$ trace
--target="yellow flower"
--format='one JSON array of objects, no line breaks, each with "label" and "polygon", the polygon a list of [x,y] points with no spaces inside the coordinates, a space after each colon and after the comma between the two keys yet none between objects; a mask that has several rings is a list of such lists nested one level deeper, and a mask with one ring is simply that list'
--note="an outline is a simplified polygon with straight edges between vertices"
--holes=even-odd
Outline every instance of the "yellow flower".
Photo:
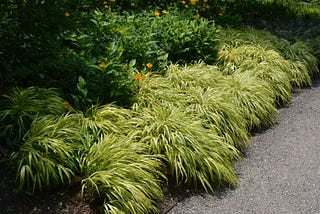
[{"label": "yellow flower", "polygon": [[162,11],[163,14],[167,14],[167,12],[165,9],[163,10]]},{"label": "yellow flower", "polygon": [[70,15],[70,13],[69,12],[65,12],[64,16],[67,17],[71,16]]},{"label": "yellow flower", "polygon": [[197,19],[201,18],[200,17],[200,15],[198,14],[194,17]]},{"label": "yellow flower", "polygon": [[111,0],[112,4],[113,3],[117,0]]},{"label": "yellow flower", "polygon": [[183,0],[181,3],[184,5],[186,4],[186,1]]},{"label": "yellow flower", "polygon": [[198,0],[190,0],[190,3],[193,5],[195,5]]},{"label": "yellow flower", "polygon": [[153,65],[153,63],[152,65],[149,61],[146,65],[149,69],[151,69]]},{"label": "yellow flower", "polygon": [[71,107],[70,103],[66,100],[64,100],[63,104],[64,108],[68,109],[72,108]]},{"label": "yellow flower", "polygon": [[142,75],[140,73],[136,73],[135,75],[134,73],[134,78],[139,81],[142,79]]},{"label": "yellow flower", "polygon": [[219,13],[218,16],[223,16],[223,13]]},{"label": "yellow flower", "polygon": [[231,58],[231,62],[232,60],[234,62],[236,59],[237,58],[233,55]]},{"label": "yellow flower", "polygon": [[159,16],[160,14],[160,13],[157,9],[154,13],[154,16]]},{"label": "yellow flower", "polygon": [[101,61],[103,62],[101,62],[97,65],[101,68],[105,68],[106,66],[105,62]]}]

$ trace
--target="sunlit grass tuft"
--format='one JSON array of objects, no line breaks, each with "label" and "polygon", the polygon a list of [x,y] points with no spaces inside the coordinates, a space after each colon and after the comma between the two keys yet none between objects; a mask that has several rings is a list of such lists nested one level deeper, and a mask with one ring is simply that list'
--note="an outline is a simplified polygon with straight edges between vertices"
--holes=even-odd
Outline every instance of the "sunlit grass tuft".
[{"label": "sunlit grass tuft", "polygon": [[241,73],[246,72],[264,81],[266,81],[273,92],[276,101],[275,103],[276,105],[280,105],[286,103],[290,101],[292,96],[291,92],[292,88],[288,74],[283,71],[280,67],[276,65],[272,62],[262,62],[258,63],[253,60],[249,60],[242,64],[241,67],[236,71]]},{"label": "sunlit grass tuft", "polygon": [[84,114],[80,113],[78,115],[81,121],[83,129],[92,134],[96,136],[96,137],[105,134],[109,134],[113,133],[122,134],[124,131],[118,123],[122,121],[128,120],[131,116],[131,111],[128,109],[122,108],[113,104],[108,104],[101,106],[95,105],[88,109]]},{"label": "sunlit grass tuft", "polygon": [[182,67],[183,66],[174,65],[170,66],[167,72],[167,81],[171,83],[172,88],[176,88],[180,90],[187,90],[189,86],[190,87],[195,86],[200,86],[205,88],[208,87],[212,87],[222,80],[224,78],[221,72],[217,66],[211,66],[200,62],[200,63]]},{"label": "sunlit grass tuft", "polygon": [[267,126],[271,124],[272,117],[277,115],[277,110],[274,105],[275,97],[273,92],[270,86],[267,82],[248,73],[235,73],[235,74],[227,76],[226,79],[216,86],[215,90],[220,91],[228,96],[230,101],[234,104],[235,107],[246,120],[247,128],[248,130],[252,130],[258,128],[262,126]]},{"label": "sunlit grass tuft", "polygon": [[195,187],[199,186],[207,190],[212,190],[213,185],[235,184],[237,182],[236,175],[233,168],[232,161],[239,158],[237,149],[225,142],[224,138],[220,137],[212,130],[203,127],[202,121],[191,116],[186,113],[185,109],[177,107],[174,103],[164,103],[161,105],[153,105],[147,108],[139,108],[135,115],[130,121],[131,126],[136,128],[130,134],[138,141],[143,143],[148,146],[148,153],[153,154],[163,154],[167,162],[168,171],[175,179],[178,184],[185,183],[189,184]]},{"label": "sunlit grass tuft", "polygon": [[144,154],[146,144],[133,142],[129,138],[112,135],[107,136],[103,136],[96,142],[95,142],[87,152],[83,161],[83,174],[85,178],[82,181],[82,192],[88,195],[93,199],[98,200],[103,200],[104,213],[157,213],[157,202],[163,198],[162,188],[160,187],[162,174],[160,173],[162,164],[156,156]]},{"label": "sunlit grass tuft", "polygon": [[18,151],[14,152],[11,158],[17,162],[17,171],[16,180],[20,191],[24,190],[29,192],[42,191],[48,188],[53,188],[70,183],[73,179],[76,172],[77,166],[74,158],[74,151],[80,148],[80,140],[82,136],[82,131],[80,125],[77,120],[75,120],[71,114],[59,117],[55,116],[48,116],[40,117],[33,121],[29,130],[24,137],[24,142]]},{"label": "sunlit grass tuft", "polygon": [[201,120],[203,126],[208,129],[212,130],[220,136],[224,138],[230,145],[234,146],[239,149],[243,149],[248,139],[248,133],[245,119],[240,113],[236,107],[233,102],[233,97],[223,91],[220,91],[213,88],[189,87],[185,92],[185,97],[183,100],[179,100],[182,104],[189,115],[195,119]]}]

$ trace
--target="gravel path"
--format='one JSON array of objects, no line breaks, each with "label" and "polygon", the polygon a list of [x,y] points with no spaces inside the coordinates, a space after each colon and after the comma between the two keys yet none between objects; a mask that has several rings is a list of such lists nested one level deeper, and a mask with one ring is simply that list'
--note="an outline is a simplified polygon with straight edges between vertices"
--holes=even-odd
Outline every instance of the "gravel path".
[{"label": "gravel path", "polygon": [[224,214],[242,213],[244,214],[255,213],[259,214],[266,213],[290,213],[295,214],[306,213],[304,214],[320,213],[320,85],[319,83],[310,89],[306,89],[296,93],[291,103],[287,106],[279,110],[280,114],[279,123],[266,131],[251,138],[251,143],[252,147],[248,152],[245,158],[236,166],[239,176],[239,186],[233,190],[226,190],[212,194],[194,195],[177,204],[169,213],[172,214],[211,214],[215,213]]}]

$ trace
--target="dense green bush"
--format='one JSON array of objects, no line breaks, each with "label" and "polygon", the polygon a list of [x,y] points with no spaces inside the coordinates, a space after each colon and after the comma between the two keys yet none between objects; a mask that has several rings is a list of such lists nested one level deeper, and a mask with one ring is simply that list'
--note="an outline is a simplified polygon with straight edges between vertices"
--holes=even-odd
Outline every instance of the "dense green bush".
[{"label": "dense green bush", "polygon": [[[42,87],[54,87],[62,89],[68,99],[72,101],[73,105],[84,110],[87,106],[97,102],[104,103],[115,101],[123,105],[129,105],[132,97],[132,89],[135,83],[135,73],[139,70],[151,70],[163,73],[168,62],[188,62],[201,59],[211,63],[215,60],[216,30],[214,22],[202,19],[195,19],[191,12],[179,12],[172,7],[158,12],[154,10],[125,13],[115,13],[110,9],[103,8],[97,9],[91,5],[84,2],[77,5],[70,1],[61,4],[53,1],[38,4],[31,1],[24,4],[19,4],[14,1],[8,1],[0,6],[6,11],[1,18],[1,34],[3,39],[0,43],[1,49],[1,70],[3,70],[4,88],[12,85],[29,86],[36,85]],[[29,16],[30,10],[35,12]]]}]

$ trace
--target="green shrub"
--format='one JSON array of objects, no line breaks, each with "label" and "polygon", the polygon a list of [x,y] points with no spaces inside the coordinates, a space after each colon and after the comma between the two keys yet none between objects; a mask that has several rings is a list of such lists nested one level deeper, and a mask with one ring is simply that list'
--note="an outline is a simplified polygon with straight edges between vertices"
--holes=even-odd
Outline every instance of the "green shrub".
[{"label": "green shrub", "polygon": [[[30,3],[19,5],[15,2],[9,3],[4,6],[6,13],[0,20],[2,28],[1,33],[4,39],[0,44],[3,50],[0,62],[4,73],[5,87],[16,85],[28,86],[35,85],[46,88],[53,87],[61,89],[74,106],[84,111],[88,106],[98,103],[109,103],[115,101],[121,105],[129,106],[131,102],[132,92],[134,85],[134,75],[138,71],[156,71],[160,73],[165,73],[165,69],[170,61],[182,63],[187,63],[201,59],[211,64],[215,58],[215,46],[217,42],[215,23],[204,19],[195,19],[193,14],[189,11],[178,11],[172,7],[162,11],[160,15],[155,14],[155,10],[115,13],[111,10],[103,8],[97,9],[87,2],[82,2],[77,5],[72,1],[66,3],[46,2],[42,5]],[[25,21],[19,18],[17,11],[23,12],[23,17],[28,15],[27,4],[36,12],[26,19],[29,23],[24,27]],[[45,17],[46,11],[53,8],[55,15],[51,17]],[[43,27],[46,31],[38,31]],[[9,27],[11,22],[16,24]],[[15,43],[10,40],[20,41]],[[15,6],[18,10],[14,11]]]},{"label": "green shrub", "polygon": [[226,10],[233,14],[238,14],[246,20],[253,19],[254,20],[259,18],[268,19],[280,20],[281,19],[288,19],[300,15],[299,11],[301,6],[300,1],[296,0],[226,0],[225,3]]}]

